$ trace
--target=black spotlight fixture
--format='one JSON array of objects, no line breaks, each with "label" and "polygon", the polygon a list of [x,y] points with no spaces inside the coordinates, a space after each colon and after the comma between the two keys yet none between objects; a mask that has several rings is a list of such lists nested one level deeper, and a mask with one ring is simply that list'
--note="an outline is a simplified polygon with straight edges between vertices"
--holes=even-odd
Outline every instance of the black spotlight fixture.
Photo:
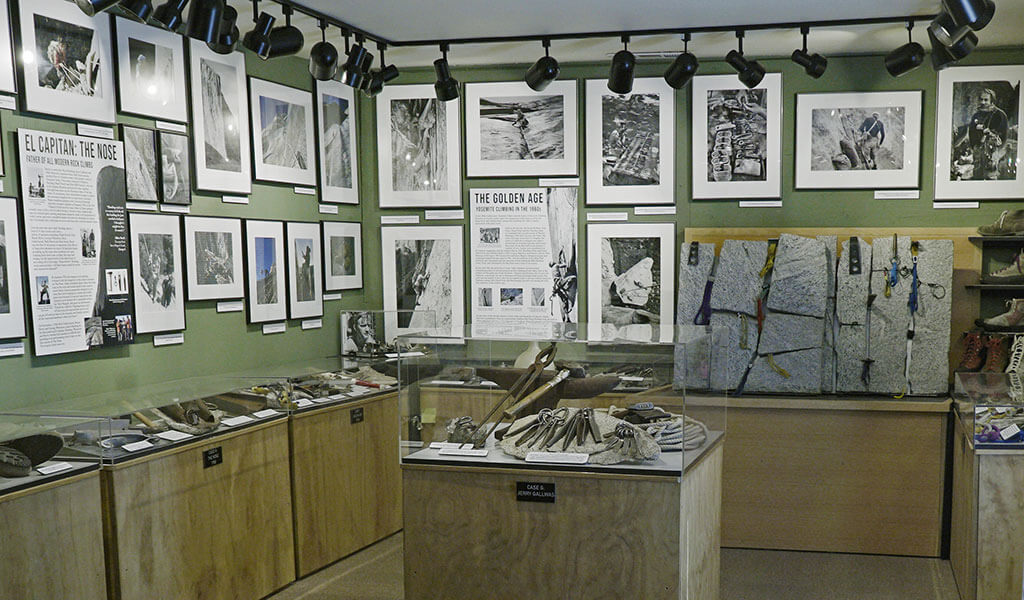
[{"label": "black spotlight fixture", "polygon": [[744,57],[743,52],[743,46],[744,30],[737,30],[736,35],[738,42],[738,49],[730,51],[726,56],[726,62],[737,71],[739,80],[748,88],[753,88],[760,84],[766,72],[763,66],[755,60],[749,60]]},{"label": "black spotlight fixture", "polygon": [[298,53],[304,45],[304,39],[300,30],[291,24],[291,16],[293,12],[292,6],[288,4],[282,4],[282,12],[285,17],[285,25],[271,29],[269,36],[270,48],[268,58],[275,58],[283,56],[292,55]]},{"label": "black spotlight fixture", "polygon": [[940,44],[948,47],[953,45],[972,30],[967,25],[961,26],[956,24],[951,16],[945,12],[941,12],[928,26],[929,38],[937,40]]},{"label": "black spotlight fixture", "polygon": [[950,45],[944,44],[933,31],[930,25],[927,31],[931,47],[931,61],[934,69],[938,71],[964,58],[977,46],[978,38],[974,32],[969,30],[964,33]]},{"label": "black spotlight fixture", "polygon": [[207,45],[211,50],[219,54],[230,54],[235,48],[238,42],[240,35],[239,30],[236,24],[238,15],[236,9],[227,4],[223,11],[217,39],[213,42],[208,42]]},{"label": "black spotlight fixture", "polygon": [[664,77],[669,86],[675,89],[680,89],[687,85],[698,70],[699,63],[696,57],[692,54],[688,52],[688,43],[691,39],[691,33],[683,33],[684,48],[684,52],[677,57],[665,72]]},{"label": "black spotlight fixture", "polygon": [[897,77],[906,73],[918,67],[924,62],[925,54],[924,48],[919,44],[913,41],[912,34],[912,30],[914,22],[910,20],[907,25],[909,42],[888,54],[885,59],[885,66],[887,70],[893,77]]},{"label": "black spotlight fixture", "polygon": [[624,45],[624,49],[619,51],[613,56],[610,68],[607,86],[610,91],[619,94],[627,94],[631,92],[633,84],[636,62],[635,55],[628,50],[629,36],[622,36],[621,40]]},{"label": "black spotlight fixture", "polygon": [[189,0],[169,0],[156,8],[150,20],[151,24],[167,31],[175,31],[180,27],[183,22],[183,11]]},{"label": "black spotlight fixture", "polygon": [[456,100],[459,96],[459,82],[451,76],[447,55],[449,48],[449,44],[443,44],[439,47],[442,53],[442,57],[434,61],[434,66],[437,79],[434,86],[437,99],[444,101]]},{"label": "black spotlight fixture", "polygon": [[825,73],[827,66],[827,59],[819,54],[809,54],[807,50],[807,41],[809,30],[809,26],[802,26],[800,31],[802,35],[803,43],[802,49],[794,50],[791,56],[791,60],[804,68],[807,75],[815,79],[819,78]]},{"label": "black spotlight fixture", "polygon": [[91,16],[104,11],[118,4],[121,0],[75,0],[77,5],[86,15]]},{"label": "black spotlight fixture", "polygon": [[349,47],[346,36],[347,58],[340,78],[341,82],[356,89],[366,89],[370,82],[370,67],[373,61],[373,54],[368,51],[363,44],[364,39],[362,35],[356,34],[356,44]]},{"label": "black spotlight fixture", "polygon": [[399,76],[399,69],[394,65],[386,65],[385,60],[385,56],[386,44],[378,42],[378,49],[380,53],[382,68],[372,71],[367,88],[363,91],[370,97],[376,97],[383,89],[385,85]]},{"label": "black spotlight fixture", "polygon": [[962,27],[967,26],[977,32],[989,24],[994,15],[995,7],[993,0],[943,0],[942,4],[957,26]]},{"label": "black spotlight fixture", "polygon": [[311,48],[310,55],[309,70],[314,79],[322,81],[332,80],[338,68],[339,53],[334,45],[326,41],[326,29],[327,25],[325,19],[319,19],[319,26],[321,30],[322,39]]},{"label": "black spotlight fixture", "polygon": [[153,7],[150,0],[122,0],[121,4],[121,8],[125,16],[139,22],[145,23],[149,17],[153,12]]},{"label": "black spotlight fixture", "polygon": [[558,61],[549,55],[550,40],[546,38],[541,41],[545,52],[545,55],[536,61],[527,72],[524,79],[527,85],[533,90],[538,92],[542,91],[552,82],[558,77],[560,70]]},{"label": "black spotlight fixture", "polygon": [[225,7],[224,0],[193,0],[191,5],[187,22],[186,35],[191,38],[208,43],[215,42],[218,38],[220,26]]},{"label": "black spotlight fixture", "polygon": [[255,24],[253,29],[246,33],[242,41],[243,46],[251,51],[261,59],[266,60],[270,57],[271,44],[270,43],[270,32],[276,19],[275,17],[265,12],[259,13],[254,1],[254,15],[260,15],[255,20]]}]

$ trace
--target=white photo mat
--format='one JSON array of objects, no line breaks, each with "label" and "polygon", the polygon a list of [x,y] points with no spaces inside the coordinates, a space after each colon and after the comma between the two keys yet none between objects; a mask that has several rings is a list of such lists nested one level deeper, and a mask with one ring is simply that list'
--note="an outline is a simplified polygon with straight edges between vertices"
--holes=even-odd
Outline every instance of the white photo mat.
[{"label": "white photo mat", "polygon": [[188,121],[184,48],[182,35],[120,17],[115,17],[115,34],[117,61],[119,111],[162,120],[167,120],[184,123]]},{"label": "white photo mat", "polygon": [[[895,92],[798,94],[796,98],[796,125],[795,152],[797,188],[866,188],[870,189],[915,188],[919,185],[920,162],[922,91],[897,91]],[[868,166],[874,157],[874,168]],[[878,137],[885,138],[877,144]]]},{"label": "white photo mat", "polygon": [[26,325],[24,309],[24,297],[21,256],[20,230],[17,203],[17,199],[10,197],[0,197],[0,267],[3,271],[0,283],[0,339],[22,338],[26,336]]},{"label": "white photo mat", "polygon": [[356,123],[356,112],[353,88],[334,80],[316,82],[316,97],[317,135],[319,152],[320,190],[321,202],[359,204]]},{"label": "white photo mat", "polygon": [[[695,76],[692,81],[692,165],[693,179],[692,198],[698,199],[781,198],[782,94],[782,74],[768,73],[757,87],[749,90],[733,75]],[[727,112],[724,100],[739,102],[737,98],[752,98],[754,89],[765,92],[763,107],[749,101],[748,106],[754,106],[758,112],[751,110],[728,112],[730,117],[721,121],[715,116],[716,126],[721,125],[721,131],[734,131],[740,128],[738,143],[722,140],[721,146],[726,147],[725,153],[734,156],[732,161],[726,161],[724,174],[718,179],[712,177],[710,167],[712,163],[709,147],[709,137],[717,132],[709,132],[709,102],[714,116]],[[750,179],[731,180],[736,165],[730,166],[750,130],[745,125],[745,121],[752,123],[757,130],[764,129],[764,145],[758,144],[762,151],[759,175],[741,174],[736,176]],[[748,171],[757,160],[748,160],[744,171]],[[754,139],[762,134],[756,133]]]},{"label": "white photo mat", "polygon": [[187,301],[244,298],[244,286],[241,220],[228,218],[184,216],[184,243],[186,255]]},{"label": "white photo mat", "polygon": [[322,221],[324,260],[324,289],[330,291],[363,288],[362,261],[362,245],[361,222],[352,222]]},{"label": "white photo mat", "polygon": [[462,203],[461,183],[460,118],[459,100],[444,102],[437,100],[433,84],[388,86],[376,97],[376,107],[379,202],[380,208],[425,207],[460,207]]},{"label": "white photo mat", "polygon": [[286,254],[288,261],[288,284],[289,316],[293,319],[323,316],[323,298],[321,233],[319,223],[288,222],[286,226]]},{"label": "white photo mat", "polygon": [[181,223],[179,216],[141,213],[129,213],[129,226],[131,233],[131,250],[137,333],[154,333],[185,330],[184,293],[182,271]]},{"label": "white photo mat", "polygon": [[[663,327],[674,323],[674,285],[675,223],[599,223],[587,225],[587,263],[588,339],[593,341],[608,340],[618,337],[671,340],[672,327]],[[656,297],[648,291],[647,300],[641,307],[615,301],[610,286],[616,279],[631,272],[632,276],[623,277],[623,281],[628,281],[619,292],[630,295],[631,299],[643,298],[643,288],[657,283],[659,293]],[[630,240],[645,241],[648,247],[639,249],[622,248],[619,252],[629,252],[629,262],[646,251],[647,255],[631,264],[622,263],[620,272],[615,272],[614,265],[602,264],[607,259],[616,259],[616,249],[612,247],[615,240],[626,240],[620,245],[627,246]],[[636,317],[650,319],[649,323],[636,323]],[[653,282],[645,280],[648,274],[653,274]],[[652,273],[656,264],[660,274]],[[610,248],[603,247],[606,240]]]},{"label": "white photo mat", "polygon": [[[241,51],[223,55],[215,53],[202,42],[192,40],[189,48],[192,103],[192,131],[194,147],[196,189],[245,194],[251,193],[251,168],[250,139],[247,131],[251,126],[247,97],[245,59]],[[218,95],[206,98],[207,93]],[[208,155],[207,146],[212,150]]]},{"label": "white photo mat", "polygon": [[275,321],[283,321],[287,318],[284,222],[278,221],[250,220],[245,221],[248,315],[250,323],[259,323]]},{"label": "white photo mat", "polygon": [[315,155],[316,151],[314,132],[313,95],[309,92],[256,78],[249,77],[249,86],[252,126],[253,157],[256,179],[298,185],[316,185]]},{"label": "white photo mat", "polygon": [[[621,95],[609,91],[605,79],[586,81],[586,205],[674,204],[674,151],[675,109],[674,90],[660,78],[636,78],[631,94]],[[657,122],[656,132],[650,121],[655,118]]]},{"label": "white photo mat", "polygon": [[[935,155],[935,199],[991,199],[1024,198],[1024,175],[1019,139],[1015,140],[1015,145],[1007,140],[984,139],[982,134],[988,117],[974,124],[975,118],[984,114],[979,107],[981,90],[990,90],[996,94],[994,104],[1006,118],[1009,130],[1018,130],[1024,110],[1024,97],[1021,93],[1021,83],[1024,78],[1024,65],[1000,66],[952,67],[939,71],[937,82],[937,106]],[[979,169],[985,160],[1001,164],[998,169]],[[954,148],[954,138],[961,138],[972,127],[976,130]],[[984,140],[984,147],[973,143]],[[998,119],[991,119],[994,129]]]},{"label": "white photo mat", "polygon": [[[22,89],[26,110],[69,118],[105,123],[115,123],[116,108],[110,14],[105,12],[92,17],[86,16],[74,3],[63,0],[37,0],[30,2],[19,2],[20,53],[24,77]],[[62,39],[68,55],[65,64],[70,65],[65,73],[54,68],[47,56],[51,42],[60,43]],[[79,70],[78,64],[84,65],[84,70]],[[91,54],[94,62],[87,57]]]},{"label": "white photo mat", "polygon": [[10,19],[9,4],[7,0],[0,0],[0,92],[17,93],[15,70],[15,59],[12,41],[12,31]]},{"label": "white photo mat", "polygon": [[466,121],[466,157],[468,177],[577,175],[578,169],[578,131],[577,84],[575,80],[554,81],[540,93],[521,82],[475,83],[465,85]]}]

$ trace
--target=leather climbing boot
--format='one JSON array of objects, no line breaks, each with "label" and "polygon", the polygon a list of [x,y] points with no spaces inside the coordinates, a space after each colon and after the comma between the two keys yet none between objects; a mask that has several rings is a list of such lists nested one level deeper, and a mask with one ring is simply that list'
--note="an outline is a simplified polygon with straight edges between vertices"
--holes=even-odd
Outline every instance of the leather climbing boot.
[{"label": "leather climbing boot", "polygon": [[989,373],[1003,373],[1007,363],[1008,351],[1007,336],[1001,335],[989,335],[985,341],[986,355],[985,363],[980,372]]},{"label": "leather climbing boot", "polygon": [[1001,284],[1017,284],[1024,283],[1024,248],[1014,258],[1010,264],[989,274],[982,276],[982,283]]},{"label": "leather climbing boot", "polygon": [[1020,375],[1024,375],[1024,335],[1016,335],[1010,350],[1008,364],[1007,362],[1006,372]]},{"label": "leather climbing boot", "polygon": [[983,357],[985,342],[983,334],[978,331],[969,331],[964,334],[963,339],[963,343],[964,351],[956,372],[977,372],[983,366]]},{"label": "leather climbing boot", "polygon": [[979,324],[985,329],[991,331],[1001,331],[1024,332],[1024,298],[1018,298],[1007,301],[1006,305],[1008,309],[1007,312],[982,320]]},{"label": "leather climbing boot", "polygon": [[1001,236],[1024,235],[1024,210],[1005,210],[1001,214],[992,224],[978,227],[978,232],[982,235]]}]

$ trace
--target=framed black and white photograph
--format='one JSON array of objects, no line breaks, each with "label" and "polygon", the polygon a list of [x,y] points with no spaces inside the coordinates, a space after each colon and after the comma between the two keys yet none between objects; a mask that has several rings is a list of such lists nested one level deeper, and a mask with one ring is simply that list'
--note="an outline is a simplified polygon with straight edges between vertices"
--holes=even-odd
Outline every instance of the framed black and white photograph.
[{"label": "framed black and white photograph", "polygon": [[159,202],[159,172],[157,152],[156,131],[149,129],[121,125],[121,136],[124,144],[125,172],[127,191],[127,200],[133,202]]},{"label": "framed black and white photograph", "polygon": [[187,205],[192,203],[191,184],[191,155],[187,136],[163,131],[159,131],[160,168],[159,173],[159,188],[162,202],[170,204]]},{"label": "framed black and white photograph", "polygon": [[37,0],[19,3],[20,40],[23,69],[23,88],[26,110],[69,118],[106,123],[114,123],[116,110],[112,53],[110,15],[104,12],[88,18],[73,2],[62,0]]},{"label": "framed black and white photograph", "polygon": [[779,198],[781,194],[781,154],[782,76],[778,73],[767,73],[757,87],[748,90],[735,75],[695,76],[692,82],[693,113],[692,117],[693,199]]},{"label": "framed black and white photograph", "polygon": [[182,35],[120,17],[115,17],[115,34],[117,61],[119,111],[167,121],[187,122],[185,59]]},{"label": "framed black and white photograph", "polygon": [[937,105],[935,199],[989,199],[1020,198],[1024,189],[1024,173],[1020,171],[1019,127],[1024,104],[1021,92],[1021,82],[1024,77],[1024,65],[952,67],[939,71]]},{"label": "framed black and white photograph", "polygon": [[323,299],[321,233],[319,223],[288,222],[286,228],[286,248],[288,263],[289,316],[293,319],[317,317],[323,315]]},{"label": "framed black and white photograph", "polygon": [[607,80],[587,80],[586,85],[586,102],[587,170],[586,205],[626,204],[674,204],[674,90],[660,78],[636,78],[631,93],[622,95],[608,91]]},{"label": "framed black and white photograph", "polygon": [[287,318],[286,291],[285,245],[284,224],[279,221],[250,220],[245,222],[248,305],[249,323],[258,323],[276,321],[283,321]]},{"label": "framed black and white photograph", "polygon": [[379,200],[380,208],[423,207],[457,207],[462,205],[461,182],[461,161],[459,127],[459,100],[444,102],[437,99],[433,85],[386,86],[376,99]]},{"label": "framed black and white photograph", "polygon": [[384,313],[380,311],[343,311],[340,316],[340,341],[341,353],[346,356],[365,356],[380,352],[383,326],[383,319]]},{"label": "framed black and white photograph", "polygon": [[320,201],[353,204],[358,204],[358,175],[355,146],[356,137],[355,106],[353,88],[334,80],[316,82],[318,144],[320,161]]},{"label": "framed black and white photograph", "polygon": [[12,32],[10,20],[9,5],[8,0],[0,0],[0,92],[17,93],[17,87],[15,73],[15,63],[12,40]]},{"label": "framed black and white photograph", "polygon": [[241,51],[223,55],[211,51],[205,43],[191,39],[190,52],[190,63],[192,106],[192,130],[194,146],[196,189],[246,194],[251,192],[251,170],[249,129],[250,125],[246,88],[245,59]]},{"label": "framed black and white photograph", "polygon": [[225,218],[184,216],[187,287],[187,300],[235,299],[244,297],[241,220]]},{"label": "framed black and white photograph", "polygon": [[385,331],[388,343],[400,334],[424,332],[440,336],[462,336],[464,319],[464,263],[462,226],[442,226],[381,227]]},{"label": "framed black and white photograph", "polygon": [[467,177],[576,175],[578,171],[577,144],[577,85],[575,80],[553,81],[543,92],[536,92],[521,82],[477,83],[465,85]]},{"label": "framed black and white photograph", "polygon": [[131,235],[131,250],[137,333],[154,333],[168,331],[179,331],[185,329],[185,321],[180,218],[175,215],[165,215],[141,213],[129,213],[129,224]]},{"label": "framed black and white photograph", "polygon": [[316,185],[314,119],[312,101],[313,97],[310,92],[255,78],[249,78],[251,110],[254,120],[252,130],[253,151],[256,179],[300,185]]},{"label": "framed black and white photograph", "polygon": [[0,339],[24,338],[26,334],[21,261],[17,199],[8,197],[0,197]]},{"label": "framed black and white photograph", "polygon": [[[637,331],[661,331],[661,325],[671,325],[673,321],[674,237],[675,227],[674,223],[587,224],[587,249],[588,316],[590,320],[588,340],[605,340],[617,337],[633,337]],[[642,333],[636,337],[651,338]]]},{"label": "framed black and white photograph", "polygon": [[915,188],[919,186],[922,91],[899,91],[897,92],[798,94],[796,108],[796,188]]},{"label": "framed black and white photograph", "polygon": [[324,271],[324,288],[329,291],[335,291],[347,289],[358,289],[363,287],[362,269],[361,234],[361,223],[351,222],[324,221],[322,224],[324,256],[325,260]]}]

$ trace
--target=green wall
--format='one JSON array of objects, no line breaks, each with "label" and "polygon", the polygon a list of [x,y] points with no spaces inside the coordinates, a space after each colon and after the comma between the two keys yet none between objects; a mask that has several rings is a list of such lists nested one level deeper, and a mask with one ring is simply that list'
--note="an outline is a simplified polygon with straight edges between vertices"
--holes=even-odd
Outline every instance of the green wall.
[{"label": "green wall", "polygon": [[[0,410],[24,408],[95,393],[129,389],[146,384],[203,375],[264,369],[274,373],[273,366],[338,354],[338,311],[382,306],[379,223],[381,214],[417,214],[423,223],[468,225],[468,221],[423,221],[423,210],[382,210],[377,207],[376,146],[374,101],[361,96],[356,107],[361,206],[340,206],[339,215],[320,215],[313,198],[293,194],[292,186],[254,183],[249,206],[225,204],[215,195],[195,194],[191,214],[306,221],[329,220],[363,221],[364,289],[343,292],[341,301],[326,301],[322,330],[300,331],[298,321],[290,321],[287,333],[263,336],[259,326],[246,324],[245,313],[216,313],[214,301],[187,303],[185,345],[153,348],[151,335],[138,335],[135,345],[47,357],[32,357],[30,335],[25,356],[0,359]],[[923,168],[920,200],[874,200],[872,191],[794,191],[793,154],[795,93],[924,89],[922,163],[930,166],[934,153],[935,73],[925,66],[897,80],[888,76],[877,56],[831,57],[827,73],[817,81],[805,76],[800,68],[784,59],[762,61],[768,71],[783,72],[783,207],[740,209],[736,201],[690,201],[690,89],[677,93],[675,139],[677,216],[673,217],[629,216],[630,222],[676,221],[678,245],[684,227],[831,226],[970,226],[993,221],[1003,209],[1024,207],[1024,201],[984,201],[980,210],[932,210],[933,170]],[[15,195],[18,187],[14,130],[23,127],[74,133],[74,122],[5,111],[0,113],[5,153],[5,194]],[[581,206],[579,223],[581,262],[585,256],[586,213],[583,157],[585,153],[582,80],[607,76],[607,62],[563,65],[560,79],[579,79],[579,106]],[[308,90],[313,87],[304,61],[293,58],[264,62],[247,53],[248,74]],[[459,47],[450,54],[454,76],[462,82],[519,81],[528,65],[459,68]],[[537,178],[463,178],[463,205],[472,187],[536,187]],[[973,53],[964,65],[1024,63],[1024,48]],[[407,69],[394,84],[433,83],[433,69]],[[637,77],[661,77],[668,61],[640,61]],[[700,74],[728,73],[730,69],[722,61],[705,61]],[[152,121],[119,115],[119,122],[152,127]],[[580,297],[580,320],[586,321],[586,297]],[[602,207],[593,211],[628,209]]]}]

